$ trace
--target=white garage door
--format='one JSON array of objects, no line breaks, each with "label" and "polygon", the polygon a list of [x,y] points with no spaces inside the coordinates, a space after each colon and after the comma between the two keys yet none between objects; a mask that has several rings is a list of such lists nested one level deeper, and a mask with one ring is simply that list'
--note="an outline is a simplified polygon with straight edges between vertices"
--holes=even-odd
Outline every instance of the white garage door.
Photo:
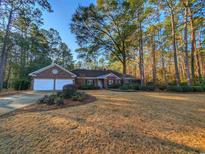
[{"label": "white garage door", "polygon": [[34,79],[34,83],[33,90],[37,90],[42,91],[40,90],[44,91],[49,90],[53,90],[54,84],[54,80],[52,79]]},{"label": "white garage door", "polygon": [[64,85],[70,84],[74,84],[73,80],[71,79],[56,79],[56,90],[62,90]]}]

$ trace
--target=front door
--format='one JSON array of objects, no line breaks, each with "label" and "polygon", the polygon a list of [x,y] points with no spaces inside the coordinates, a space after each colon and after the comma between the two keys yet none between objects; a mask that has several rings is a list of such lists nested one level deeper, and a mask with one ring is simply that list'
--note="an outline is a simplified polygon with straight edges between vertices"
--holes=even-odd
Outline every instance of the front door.
[{"label": "front door", "polygon": [[102,90],[103,86],[103,80],[98,80],[98,88],[99,86]]}]

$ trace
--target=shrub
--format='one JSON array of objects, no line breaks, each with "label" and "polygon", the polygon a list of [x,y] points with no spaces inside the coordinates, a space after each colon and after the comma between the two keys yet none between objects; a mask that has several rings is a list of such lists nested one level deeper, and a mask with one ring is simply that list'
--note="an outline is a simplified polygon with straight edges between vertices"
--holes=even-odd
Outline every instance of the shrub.
[{"label": "shrub", "polygon": [[145,91],[147,91],[147,86],[140,86],[140,90]]},{"label": "shrub", "polygon": [[141,84],[141,80],[139,79],[137,79],[132,81],[134,82],[132,83],[139,84],[137,85]]},{"label": "shrub", "polygon": [[159,85],[157,86],[159,90],[163,90],[163,91],[167,89],[167,86],[165,85]]},{"label": "shrub", "polygon": [[58,91],[56,95],[58,96],[56,97],[63,97],[63,92]]},{"label": "shrub", "polygon": [[200,86],[192,86],[194,92],[203,92],[203,88]]},{"label": "shrub", "polygon": [[202,88],[204,92],[205,90],[205,85],[202,85]]},{"label": "shrub", "polygon": [[100,88],[94,85],[83,85],[79,87],[79,89],[84,90],[89,90],[100,89]]},{"label": "shrub", "polygon": [[108,88],[113,89],[117,89],[121,86],[118,84],[112,84],[114,85],[109,85]]},{"label": "shrub", "polygon": [[121,86],[120,85],[119,89],[124,90],[128,90],[129,89],[129,85],[125,84]]},{"label": "shrub", "polygon": [[4,80],[3,84],[3,88],[6,89],[8,88],[8,82],[5,82]]},{"label": "shrub", "polygon": [[155,86],[153,85],[149,85],[151,86],[146,86],[146,89],[149,91],[154,91],[155,90]]},{"label": "shrub", "polygon": [[182,87],[178,86],[168,86],[167,90],[169,91],[176,92],[182,92],[183,91]]},{"label": "shrub", "polygon": [[140,90],[140,85],[137,83],[129,85],[129,88],[135,90]]},{"label": "shrub", "polygon": [[124,84],[119,87],[119,89],[124,90],[139,90],[140,89],[140,85],[138,83],[134,83],[132,84]]},{"label": "shrub", "polygon": [[73,85],[65,85],[63,88],[63,97],[66,98],[70,98],[77,92],[77,88]]},{"label": "shrub", "polygon": [[45,97],[39,99],[38,102],[40,104],[46,104],[47,101],[49,96],[47,95],[43,96]]},{"label": "shrub", "polygon": [[29,89],[30,85],[30,81],[23,79],[18,79],[14,81],[13,84],[13,88],[16,90],[25,90]]},{"label": "shrub", "polygon": [[86,95],[84,92],[76,92],[75,95],[72,96],[72,100],[77,101],[81,101],[85,99]]},{"label": "shrub", "polygon": [[147,84],[147,86],[151,86],[155,85],[154,82],[147,82],[146,86]]},{"label": "shrub", "polygon": [[64,101],[62,97],[56,97],[54,101],[55,105],[62,106],[60,105],[64,105]]},{"label": "shrub", "polygon": [[56,95],[49,95],[51,96],[45,95],[44,97],[38,100],[38,103],[42,104],[53,105],[54,103],[54,101],[56,97]]},{"label": "shrub", "polygon": [[183,92],[193,92],[193,90],[192,86],[181,86]]},{"label": "shrub", "polygon": [[50,95],[46,104],[49,105],[54,105],[55,104],[55,100],[57,96],[53,94],[54,95]]}]

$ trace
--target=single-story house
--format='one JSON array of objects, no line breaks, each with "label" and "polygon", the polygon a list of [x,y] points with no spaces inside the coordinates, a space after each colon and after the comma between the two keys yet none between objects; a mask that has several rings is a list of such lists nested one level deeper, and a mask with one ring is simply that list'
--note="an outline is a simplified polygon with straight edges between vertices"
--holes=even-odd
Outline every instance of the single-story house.
[{"label": "single-story house", "polygon": [[129,75],[122,76],[124,75],[120,73],[115,71],[109,70],[94,70],[78,69],[71,71],[69,71],[61,66],[54,63],[50,65],[36,71],[29,74],[32,78],[32,89],[37,91],[62,90],[64,85],[69,84],[74,84],[78,87],[85,85],[92,85],[101,88],[106,88],[114,84],[121,84],[122,80],[127,83],[129,83],[135,80],[135,78]]}]

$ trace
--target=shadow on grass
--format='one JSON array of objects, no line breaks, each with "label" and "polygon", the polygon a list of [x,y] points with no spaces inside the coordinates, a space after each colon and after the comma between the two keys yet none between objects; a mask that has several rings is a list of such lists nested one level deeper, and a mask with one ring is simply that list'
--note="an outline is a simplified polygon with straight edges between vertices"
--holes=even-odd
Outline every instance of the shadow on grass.
[{"label": "shadow on grass", "polygon": [[179,152],[185,152],[190,153],[188,152],[199,153],[200,151],[201,150],[194,147],[191,147],[187,145],[181,143],[177,143],[168,139],[164,139],[154,136],[146,134],[140,132],[136,133],[132,133],[128,131],[116,130],[116,129],[112,131],[109,134],[111,138],[119,140],[123,142],[127,142],[130,144],[134,144],[137,146],[138,146],[137,144],[141,145],[142,144],[147,146],[147,149],[153,149],[153,151],[157,151],[159,152],[165,151],[174,152],[172,151]]}]

